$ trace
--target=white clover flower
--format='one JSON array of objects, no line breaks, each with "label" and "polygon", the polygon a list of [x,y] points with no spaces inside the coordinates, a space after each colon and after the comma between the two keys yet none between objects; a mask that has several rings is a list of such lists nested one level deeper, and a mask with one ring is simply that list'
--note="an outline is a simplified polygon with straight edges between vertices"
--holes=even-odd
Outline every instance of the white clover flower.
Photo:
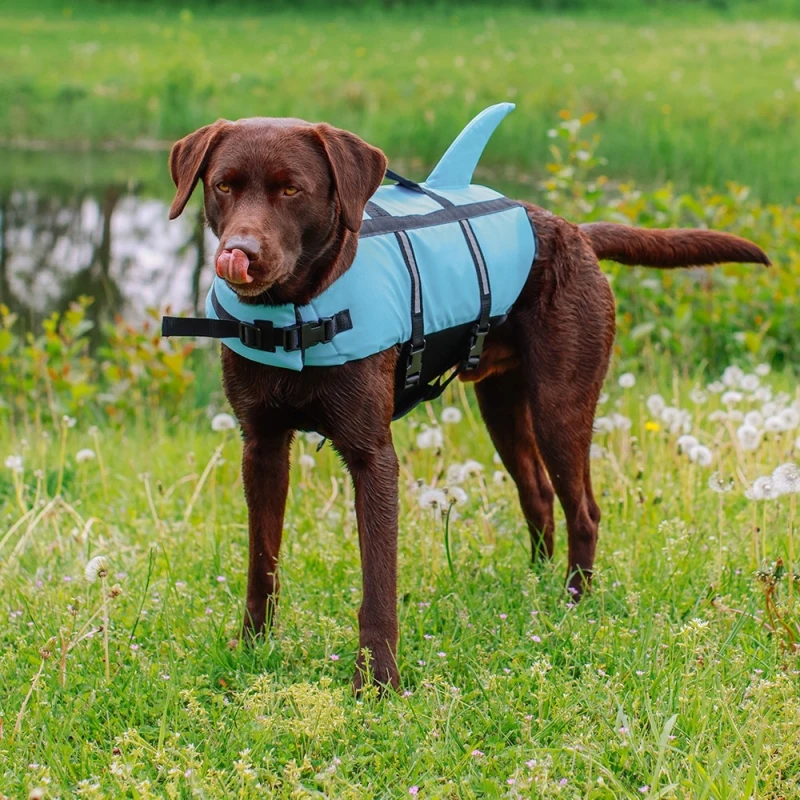
[{"label": "white clover flower", "polygon": [[315,431],[309,431],[305,433],[305,439],[310,445],[315,446],[322,442],[324,438],[321,434]]},{"label": "white clover flower", "polygon": [[666,403],[663,397],[659,394],[651,394],[646,401],[646,406],[649,412],[652,416],[657,417],[663,412],[666,407]]},{"label": "white clover flower", "polygon": [[421,449],[439,449],[443,444],[443,436],[442,431],[438,428],[430,428],[425,426],[422,432],[417,435],[416,442],[417,447]]},{"label": "white clover flower", "polygon": [[741,392],[731,390],[727,391],[722,395],[721,400],[725,405],[733,405],[743,400],[743,396]]},{"label": "white clover flower", "polygon": [[87,581],[91,583],[96,581],[98,578],[102,578],[107,576],[109,568],[109,562],[107,558],[103,556],[96,556],[89,561],[85,568],[85,577]]},{"label": "white clover flower", "polygon": [[613,420],[609,417],[605,416],[599,416],[594,421],[593,428],[596,433],[609,433],[613,431],[615,427]]},{"label": "white clover flower", "polygon": [[23,457],[20,455],[9,455],[5,460],[5,467],[18,474],[23,472],[24,469],[23,464]]},{"label": "white clover flower", "polygon": [[631,420],[627,417],[623,415],[618,413],[614,413],[611,418],[614,425],[617,429],[622,430],[628,430],[631,428],[632,424]]},{"label": "white clover flower", "polygon": [[747,392],[754,392],[758,387],[760,383],[759,377],[754,374],[747,374],[740,380],[739,388]]},{"label": "white clover flower", "polygon": [[792,407],[789,407],[780,412],[779,416],[783,423],[785,431],[793,430],[800,425],[800,411]]},{"label": "white clover flower", "polygon": [[786,463],[776,468],[773,472],[771,478],[776,493],[780,495],[800,493],[800,470],[796,464],[792,463]]},{"label": "white clover flower", "polygon": [[689,396],[693,403],[697,405],[703,404],[707,402],[707,394],[699,387],[694,387],[691,391]]},{"label": "white clover flower", "polygon": [[719,394],[725,391],[725,384],[718,381],[710,383],[707,387],[708,391],[712,393]]},{"label": "white clover flower", "polygon": [[744,423],[753,427],[759,428],[763,425],[764,419],[762,415],[759,411],[750,411],[745,415],[744,419]]},{"label": "white clover flower", "polygon": [[236,426],[236,420],[232,415],[225,413],[219,413],[212,418],[211,423],[211,429],[215,432],[220,432],[234,429]]},{"label": "white clover flower", "polygon": [[441,489],[427,488],[421,492],[418,498],[419,506],[424,509],[442,509],[446,508],[448,504],[446,495]]},{"label": "white clover flower", "polygon": [[601,446],[593,442],[590,446],[589,457],[593,460],[598,460],[604,458],[606,454],[606,450]]},{"label": "white clover flower", "polygon": [[770,373],[771,369],[770,365],[767,363],[761,363],[755,367],[754,371],[756,375],[764,377]]},{"label": "white clover flower", "polygon": [[690,450],[688,455],[690,460],[704,467],[710,466],[713,460],[713,455],[710,449],[702,445],[697,445]]},{"label": "white clover flower", "polygon": [[745,422],[745,423],[737,429],[737,438],[743,450],[751,451],[756,449],[760,446],[762,434],[755,426]]},{"label": "white clover flower", "polygon": [[684,434],[678,438],[677,443],[680,452],[686,454],[695,447],[698,446],[699,442],[695,436],[688,434]]},{"label": "white clover flower", "polygon": [[456,424],[460,422],[462,418],[462,412],[458,408],[450,406],[443,409],[441,413],[441,422],[447,424]]},{"label": "white clover flower", "polygon": [[316,462],[313,456],[309,454],[304,453],[299,456],[298,462],[299,466],[303,469],[312,469],[316,466]]},{"label": "white clover flower", "polygon": [[777,433],[782,432],[786,430],[782,417],[776,414],[774,415],[768,416],[764,423],[764,428],[766,432]]},{"label": "white clover flower", "polygon": [[460,486],[451,486],[444,490],[444,492],[451,502],[457,506],[462,506],[468,501],[468,495]]},{"label": "white clover flower", "polygon": [[636,378],[634,374],[629,372],[626,372],[621,375],[618,380],[619,386],[626,389],[631,388],[636,384]]},{"label": "white clover flower", "polygon": [[498,485],[503,483],[506,481],[507,477],[506,473],[501,470],[495,470],[493,473],[493,482]]},{"label": "white clover flower", "polygon": [[738,386],[744,376],[743,370],[737,366],[732,365],[725,369],[722,376],[722,381],[726,386],[731,387]]},{"label": "white clover flower", "polygon": [[82,463],[91,460],[95,458],[95,453],[92,449],[86,448],[79,450],[76,454],[75,459],[77,463]]}]

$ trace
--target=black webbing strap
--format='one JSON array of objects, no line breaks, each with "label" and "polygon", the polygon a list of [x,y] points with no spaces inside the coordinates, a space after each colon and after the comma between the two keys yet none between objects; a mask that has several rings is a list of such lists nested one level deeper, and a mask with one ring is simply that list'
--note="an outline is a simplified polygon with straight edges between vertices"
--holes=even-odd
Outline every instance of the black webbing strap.
[{"label": "black webbing strap", "polygon": [[226,318],[216,319],[204,318],[162,317],[162,337],[179,336],[204,337],[220,339],[231,338],[237,339],[246,346],[259,351],[274,352],[279,347],[288,352],[304,350],[317,344],[331,342],[336,335],[353,327],[349,310],[344,310],[330,317],[321,318],[317,321],[301,323],[285,327],[276,327],[270,320],[255,320],[251,323],[238,320],[225,313]]},{"label": "black webbing strap", "polygon": [[400,231],[395,233],[404,262],[408,270],[411,281],[411,338],[408,351],[404,384],[405,388],[410,388],[418,385],[421,375],[423,354],[425,346],[421,280],[416,260],[410,240],[406,232]]},{"label": "black webbing strap", "polygon": [[480,294],[480,307],[479,318],[473,327],[470,339],[470,349],[463,365],[465,370],[473,370],[478,366],[483,350],[486,337],[489,331],[491,308],[491,290],[488,269],[479,243],[472,227],[468,220],[461,220],[459,224],[464,234],[476,271]]},{"label": "black webbing strap", "polygon": [[433,199],[445,208],[455,207],[453,203],[445,198],[440,196],[429,189],[402,176],[388,169],[385,174],[391,180],[395,180],[397,183],[405,188],[425,194]]}]

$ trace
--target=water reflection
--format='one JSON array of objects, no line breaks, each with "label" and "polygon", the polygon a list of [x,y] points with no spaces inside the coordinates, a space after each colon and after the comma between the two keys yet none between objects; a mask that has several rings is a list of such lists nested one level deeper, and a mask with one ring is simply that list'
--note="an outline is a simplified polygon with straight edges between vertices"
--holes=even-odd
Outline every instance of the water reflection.
[{"label": "water reflection", "polygon": [[113,184],[100,188],[58,193],[32,189],[0,192],[0,300],[18,314],[26,327],[35,327],[47,314],[64,309],[82,294],[95,298],[89,314],[95,321],[121,315],[134,321],[141,318],[148,307],[171,308],[176,311],[199,311],[212,274],[204,268],[207,254],[213,253],[217,240],[203,225],[200,210],[189,210],[179,220],[168,221],[168,204],[159,199],[142,196],[125,185]]}]

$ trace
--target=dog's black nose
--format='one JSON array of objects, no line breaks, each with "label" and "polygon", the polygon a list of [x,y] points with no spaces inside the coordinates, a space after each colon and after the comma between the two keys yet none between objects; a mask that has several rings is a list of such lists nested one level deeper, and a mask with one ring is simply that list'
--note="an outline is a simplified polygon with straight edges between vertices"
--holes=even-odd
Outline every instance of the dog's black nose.
[{"label": "dog's black nose", "polygon": [[256,238],[249,236],[232,236],[225,241],[224,248],[229,251],[237,249],[243,252],[251,262],[259,260],[260,246]]}]

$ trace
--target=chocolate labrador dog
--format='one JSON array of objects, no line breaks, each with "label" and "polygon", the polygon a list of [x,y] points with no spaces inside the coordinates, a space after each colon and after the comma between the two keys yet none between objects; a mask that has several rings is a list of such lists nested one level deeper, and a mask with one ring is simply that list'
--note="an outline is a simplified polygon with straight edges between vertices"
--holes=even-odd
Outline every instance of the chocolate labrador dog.
[{"label": "chocolate labrador dog", "polygon": [[[599,268],[598,259],[665,268],[736,262],[770,263],[765,253],[746,239],[707,230],[645,230],[609,223],[575,225],[531,204],[524,204],[537,236],[538,251],[523,290],[505,322],[490,331],[478,368],[460,377],[474,382],[480,410],[502,461],[516,483],[535,559],[553,554],[553,501],[556,494],[565,512],[568,535],[568,585],[579,596],[591,579],[601,514],[591,486],[589,455],[596,404],[607,369],[615,332],[615,305],[609,285]],[[289,477],[290,444],[296,431],[317,431],[329,439],[346,463],[354,483],[363,579],[356,689],[363,685],[368,651],[372,680],[383,686],[398,686],[396,582],[398,519],[398,466],[391,431],[398,347],[341,366],[308,368],[298,372],[257,364],[222,347],[224,389],[243,431],[243,479],[249,514],[249,562],[244,635],[260,636],[272,619],[279,587],[278,564]],[[177,189],[169,218],[180,215],[199,180],[203,182],[206,219],[219,240],[215,269],[244,303],[306,304],[347,270],[355,257],[364,207],[384,178],[387,162],[382,152],[350,132],[297,119],[255,118],[211,123],[177,142],[170,153],[170,170]]]}]

